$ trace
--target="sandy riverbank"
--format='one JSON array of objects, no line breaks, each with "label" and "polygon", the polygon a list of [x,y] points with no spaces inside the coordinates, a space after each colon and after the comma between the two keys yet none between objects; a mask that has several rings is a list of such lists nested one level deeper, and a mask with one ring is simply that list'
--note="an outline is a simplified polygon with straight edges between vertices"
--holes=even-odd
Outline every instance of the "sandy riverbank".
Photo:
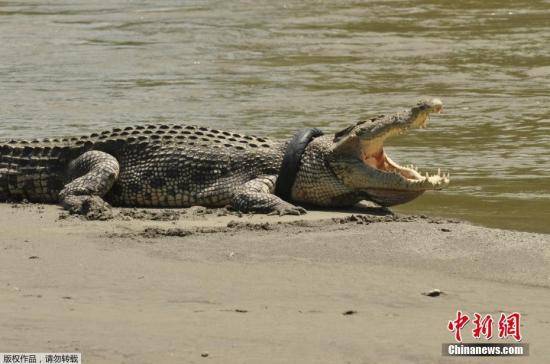
[{"label": "sandy riverbank", "polygon": [[[3,351],[82,351],[85,363],[321,363],[472,362],[467,360],[441,357],[441,343],[453,341],[445,326],[457,310],[493,313],[516,311],[522,312],[522,334],[532,350],[529,359],[499,359],[499,362],[541,362],[550,357],[548,342],[550,323],[550,236],[483,228],[463,223],[428,218],[367,215],[322,211],[299,217],[238,216],[221,210],[207,211],[195,208],[186,212],[125,210],[123,215],[108,221],[85,221],[72,217],[60,218],[60,209],[54,206],[0,204],[0,339]],[[420,293],[438,288],[446,294],[430,298]],[[465,341],[473,341],[469,332],[464,332]]]}]

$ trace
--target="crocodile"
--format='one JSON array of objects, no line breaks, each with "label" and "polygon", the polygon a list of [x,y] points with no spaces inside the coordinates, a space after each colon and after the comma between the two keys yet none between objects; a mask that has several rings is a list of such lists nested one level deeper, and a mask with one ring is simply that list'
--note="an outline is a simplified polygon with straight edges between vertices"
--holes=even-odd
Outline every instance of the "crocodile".
[{"label": "crocodile", "polygon": [[84,136],[27,140],[14,139],[0,142],[0,201],[26,200],[41,203],[58,203],[71,212],[85,214],[91,211],[110,211],[111,206],[132,207],[187,207],[197,205],[212,207],[229,206],[237,211],[279,214],[306,214],[305,206],[344,207],[354,205],[363,200],[370,200],[382,206],[390,206],[411,201],[426,191],[440,189],[449,184],[449,175],[441,172],[423,175],[413,166],[402,166],[393,161],[384,150],[384,139],[403,133],[412,128],[424,128],[427,124],[430,113],[439,113],[443,106],[439,99],[422,100],[407,110],[360,121],[332,135],[321,135],[310,141],[305,148],[288,197],[284,199],[274,193],[286,150],[290,142],[220,130],[196,125],[166,124],[142,125],[113,129]]}]

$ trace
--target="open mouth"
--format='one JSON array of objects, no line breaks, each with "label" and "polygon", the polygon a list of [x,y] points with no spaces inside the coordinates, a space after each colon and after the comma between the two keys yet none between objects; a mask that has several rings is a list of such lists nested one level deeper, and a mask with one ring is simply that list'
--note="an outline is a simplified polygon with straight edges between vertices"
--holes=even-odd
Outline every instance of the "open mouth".
[{"label": "open mouth", "polygon": [[414,165],[402,166],[395,162],[387,155],[382,146],[376,154],[362,156],[365,164],[380,171],[398,174],[411,183],[426,181],[432,181],[435,185],[439,181],[444,182],[449,180],[450,174],[446,173],[442,173],[440,169],[438,169],[437,174],[430,175],[427,171],[424,176],[421,173]]},{"label": "open mouth", "polygon": [[[431,175],[427,172],[423,175],[414,165],[402,166],[395,162],[385,153],[383,145],[384,140],[389,137],[404,134],[409,128],[426,128],[428,123],[429,116],[419,119],[416,123],[404,127],[400,126],[389,131],[375,140],[370,140],[363,150],[362,157],[363,162],[368,166],[382,172],[397,174],[403,178],[408,185],[412,186],[421,187],[416,190],[440,189],[449,182],[450,174],[446,173],[442,173],[439,168],[436,173]],[[443,110],[440,108],[434,111],[439,113]]]}]

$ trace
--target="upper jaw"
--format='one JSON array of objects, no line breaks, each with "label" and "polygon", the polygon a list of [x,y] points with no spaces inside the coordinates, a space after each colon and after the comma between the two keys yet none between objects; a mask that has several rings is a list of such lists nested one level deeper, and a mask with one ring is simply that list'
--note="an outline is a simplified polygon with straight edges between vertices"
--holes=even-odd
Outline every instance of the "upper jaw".
[{"label": "upper jaw", "polygon": [[371,122],[361,125],[356,131],[357,136],[364,142],[368,142],[372,143],[381,142],[387,138],[396,135],[402,134],[412,128],[425,128],[428,122],[430,113],[440,113],[443,109],[443,105],[440,99],[435,98],[430,100],[419,101],[416,106],[407,111],[390,115],[385,115],[371,120]]}]

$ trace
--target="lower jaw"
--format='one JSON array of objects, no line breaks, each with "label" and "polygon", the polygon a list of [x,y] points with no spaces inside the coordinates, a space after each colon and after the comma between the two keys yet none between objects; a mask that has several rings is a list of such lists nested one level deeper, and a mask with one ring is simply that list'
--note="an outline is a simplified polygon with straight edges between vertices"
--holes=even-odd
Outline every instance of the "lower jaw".
[{"label": "lower jaw", "polygon": [[409,202],[415,199],[421,195],[425,192],[424,190],[416,191],[393,190],[391,189],[367,189],[368,199],[378,204],[378,205],[386,207],[393,206]]},{"label": "lower jaw", "polygon": [[362,156],[362,159],[365,164],[373,168],[386,172],[391,172],[399,174],[404,178],[411,180],[421,180],[422,176],[417,172],[413,170],[408,169],[400,165],[391,159],[385,152],[382,146],[379,151],[369,156]]},{"label": "lower jaw", "polygon": [[384,161],[385,166],[389,167],[387,171],[394,172],[399,174],[403,177],[409,180],[420,180],[423,178],[422,177],[418,172],[408,169],[405,168],[392,160],[388,155],[384,153],[383,155]]},{"label": "lower jaw", "polygon": [[[411,201],[423,194],[426,190],[406,190],[386,188],[372,188],[366,190],[369,200],[385,207],[393,206],[406,203]],[[372,156],[372,159],[364,158],[364,162],[372,167],[376,168],[385,172],[397,173],[409,181],[419,181],[423,178],[417,171],[406,168],[393,161],[385,152],[383,148],[376,155]]]}]

